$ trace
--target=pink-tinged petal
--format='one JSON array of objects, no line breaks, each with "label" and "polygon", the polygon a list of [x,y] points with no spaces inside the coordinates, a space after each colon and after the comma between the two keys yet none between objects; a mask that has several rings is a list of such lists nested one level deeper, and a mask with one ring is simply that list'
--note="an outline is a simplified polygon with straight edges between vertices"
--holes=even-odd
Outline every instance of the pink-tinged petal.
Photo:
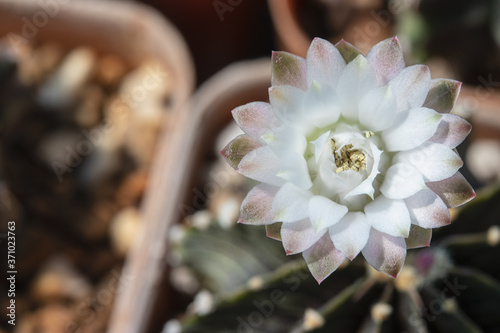
[{"label": "pink-tinged petal", "polygon": [[263,137],[272,133],[272,129],[280,126],[281,123],[274,114],[271,106],[269,103],[259,102],[253,102],[236,108],[232,111],[233,117],[240,128],[252,138],[262,144],[266,143]]},{"label": "pink-tinged petal", "polygon": [[421,190],[427,188],[427,187],[420,172],[416,168],[409,164],[403,163],[398,163],[391,166],[386,172],[385,178],[380,188],[380,190],[384,196],[390,199],[404,199],[409,197]]},{"label": "pink-tinged petal", "polygon": [[384,86],[370,91],[360,102],[358,106],[359,118],[360,123],[370,130],[374,132],[380,131],[388,128],[394,123],[397,110],[396,98],[390,86]]},{"label": "pink-tinged petal", "polygon": [[280,86],[273,86],[269,88],[269,100],[276,118],[280,120],[281,123],[287,124],[292,122],[303,112],[303,108],[305,92],[300,89],[293,86],[282,85]]},{"label": "pink-tinged petal", "polygon": [[433,109],[441,113],[447,113],[451,111],[458,97],[461,87],[462,83],[461,82],[449,79],[435,79],[431,81],[429,92],[423,105],[424,106]]},{"label": "pink-tinged petal", "polygon": [[276,186],[279,186],[285,183],[285,180],[277,176],[277,174],[280,170],[281,162],[279,159],[269,147],[264,146],[248,152],[239,163],[237,171],[247,177],[258,181]]},{"label": "pink-tinged petal", "polygon": [[411,164],[421,172],[426,182],[431,181],[437,181],[451,177],[453,175],[462,167],[463,163],[460,157],[450,148],[442,144],[426,142],[418,147],[411,150],[399,152],[399,153],[395,155],[394,161]]},{"label": "pink-tinged petal", "polygon": [[412,223],[423,228],[436,228],[451,224],[451,219],[448,208],[438,195],[436,195],[431,189],[425,189],[418,192],[414,195],[404,200],[408,208]]},{"label": "pink-tinged petal", "polygon": [[337,91],[338,96],[342,106],[342,115],[349,119],[358,119],[358,103],[366,94],[377,86],[375,70],[363,55],[359,55],[351,62],[345,68],[339,80]]},{"label": "pink-tinged petal", "polygon": [[345,258],[341,251],[337,250],[334,245],[328,234],[325,234],[322,238],[308,249],[303,252],[303,256],[311,273],[318,283],[319,284],[341,265]]},{"label": "pink-tinged petal", "polygon": [[392,200],[387,198],[380,194],[377,198],[366,205],[364,210],[369,224],[375,229],[393,236],[408,237],[410,231],[411,221],[407,206],[403,200]]},{"label": "pink-tinged petal", "polygon": [[346,65],[346,62],[338,50],[329,42],[320,38],[314,38],[308,50],[306,59],[307,69],[307,80],[309,87],[313,81],[313,80],[330,85],[333,89],[336,87],[340,76]]},{"label": "pink-tinged petal", "polygon": [[416,225],[411,226],[409,237],[405,239],[407,249],[426,247],[430,246],[432,235],[432,229],[425,229]]},{"label": "pink-tinged petal", "polygon": [[295,152],[291,152],[285,156],[281,156],[282,165],[280,170],[277,174],[280,178],[284,179],[298,187],[302,189],[306,190],[312,187],[312,182],[309,173],[307,163],[303,155]]},{"label": "pink-tinged petal", "polygon": [[317,231],[331,226],[338,222],[348,211],[347,207],[339,204],[323,196],[313,196],[309,202],[309,216],[311,223],[315,229]]},{"label": "pink-tinged petal", "polygon": [[329,233],[335,247],[342,252],[345,256],[351,260],[353,260],[365,246],[367,243],[370,232],[370,226],[364,213],[358,212],[353,212],[345,215],[341,220],[331,227],[329,229]]},{"label": "pink-tinged petal", "polygon": [[466,203],[474,198],[476,194],[471,186],[459,171],[456,174],[449,178],[436,182],[430,182],[425,184],[440,197],[449,208],[456,207]]},{"label": "pink-tinged petal", "polygon": [[342,39],[342,40],[338,42],[335,46],[338,50],[344,59],[347,64],[354,60],[357,56],[361,54],[361,51],[359,50],[351,44]]},{"label": "pink-tinged petal", "polygon": [[454,148],[460,144],[467,136],[470,132],[472,128],[471,124],[464,119],[459,116],[451,114],[443,114],[442,118],[436,131],[433,137],[431,137],[430,141],[443,144],[451,148]]},{"label": "pink-tinged petal", "polygon": [[271,82],[273,86],[282,85],[290,85],[307,91],[306,67],[306,63],[305,59],[287,52],[279,51],[278,52],[272,51],[272,73]]},{"label": "pink-tinged petal", "polygon": [[401,72],[405,67],[405,63],[402,48],[397,37],[389,38],[375,45],[368,53],[366,57],[374,68],[377,76],[378,85],[383,86]]},{"label": "pink-tinged petal", "polygon": [[398,107],[398,112],[414,108],[417,108],[422,106],[428,94],[430,85],[431,78],[429,68],[424,65],[415,65],[406,68],[390,81],[389,84],[393,90],[396,96]]},{"label": "pink-tinged petal", "polygon": [[420,145],[431,138],[435,133],[441,120],[442,115],[431,109],[425,108],[410,109],[406,117],[399,119],[388,129],[382,132],[382,137],[385,143],[385,146],[388,151],[395,151],[408,150],[416,147]]},{"label": "pink-tinged petal", "polygon": [[305,251],[318,241],[326,232],[326,230],[315,232],[308,218],[299,221],[290,223],[283,223],[281,230],[281,236],[283,245],[287,255],[299,253]]},{"label": "pink-tinged petal", "polygon": [[264,225],[274,223],[272,217],[272,202],[279,188],[280,187],[272,186],[267,184],[261,183],[250,190],[249,192],[243,201],[241,206],[238,221],[240,223],[258,225]]},{"label": "pink-tinged petal", "polygon": [[370,234],[366,247],[361,252],[369,264],[377,270],[389,276],[396,278],[404,264],[406,256],[406,247],[405,238],[392,236],[372,228]]},{"label": "pink-tinged petal", "polygon": [[309,211],[308,209],[309,201],[312,195],[309,191],[303,190],[291,183],[286,183],[277,192],[272,202],[272,207],[273,221],[280,222],[295,222],[304,219],[308,216]]},{"label": "pink-tinged petal", "polygon": [[280,241],[282,240],[281,235],[281,228],[283,223],[279,222],[276,223],[265,225],[266,232],[266,236],[272,239],[278,240]]},{"label": "pink-tinged petal", "polygon": [[237,169],[239,164],[245,155],[254,150],[262,146],[256,142],[247,135],[243,134],[234,139],[221,151],[221,155],[225,158],[228,164],[235,169]]}]

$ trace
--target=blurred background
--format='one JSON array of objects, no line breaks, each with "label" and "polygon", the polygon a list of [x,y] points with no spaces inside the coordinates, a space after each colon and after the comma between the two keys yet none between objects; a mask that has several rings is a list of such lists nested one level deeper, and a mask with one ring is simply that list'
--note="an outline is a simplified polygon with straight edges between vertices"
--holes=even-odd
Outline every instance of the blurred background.
[{"label": "blurred background", "polygon": [[[338,321],[339,332],[395,332],[500,332],[499,240],[500,115],[500,1],[496,0],[268,0],[125,1],[115,0],[0,0],[0,248],[8,254],[8,221],[15,221],[15,326],[8,323],[12,284],[3,278],[1,332],[166,332],[248,332],[331,331],[331,327],[304,315],[306,308],[322,309],[335,297],[352,289],[351,282],[365,278],[354,289],[370,290],[358,296],[358,310],[346,314],[352,321]],[[296,278],[304,267],[285,255],[279,242],[264,238],[265,230],[235,225],[240,202],[252,184],[240,178],[217,158],[217,153],[234,135],[234,125],[228,127],[231,109],[248,101],[265,100],[270,82],[270,51],[285,50],[304,57],[313,37],[322,37],[336,43],[343,38],[365,53],[375,44],[397,34],[404,50],[407,64],[424,63],[430,67],[433,78],[450,78],[464,82],[461,94],[453,111],[473,124],[473,132],[458,149],[466,164],[461,170],[480,197],[462,209],[453,209],[454,224],[435,233],[438,250],[407,259],[417,267],[410,287],[375,278],[355,263],[323,289],[301,276],[297,290],[282,309],[274,303],[270,317],[253,302],[266,300],[272,290],[290,289],[288,274]],[[422,315],[452,276],[463,276],[476,297],[456,295],[452,305],[441,299],[439,314],[432,320]],[[391,306],[391,312],[383,316],[373,309],[379,298]],[[1,262],[2,274],[12,270],[5,254]],[[394,287],[400,295],[412,295],[407,299],[388,293],[386,285]],[[427,257],[438,266],[417,266]],[[459,266],[475,270],[469,275],[455,269]],[[332,310],[331,322],[340,315]],[[289,268],[272,273],[284,264]],[[449,239],[454,234],[464,238]]]}]

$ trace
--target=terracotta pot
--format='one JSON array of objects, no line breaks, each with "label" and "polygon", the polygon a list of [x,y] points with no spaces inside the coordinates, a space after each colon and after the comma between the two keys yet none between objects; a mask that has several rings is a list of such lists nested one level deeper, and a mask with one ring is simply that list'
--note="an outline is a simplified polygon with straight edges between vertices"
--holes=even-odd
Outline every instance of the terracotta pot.
[{"label": "terracotta pot", "polygon": [[13,34],[25,39],[52,40],[62,43],[69,47],[85,44],[91,46],[97,50],[114,53],[120,56],[132,65],[136,65],[147,59],[154,58],[163,63],[172,73],[176,80],[175,91],[175,99],[184,100],[190,95],[194,85],[194,77],[192,61],[182,37],[174,27],[153,10],[145,6],[131,3],[113,2],[106,2],[95,0],[90,0],[86,2],[63,0],[46,1],[53,7],[42,6],[43,2],[32,0],[0,0],[0,36],[8,35],[15,39]]},{"label": "terracotta pot", "polygon": [[[336,44],[340,39],[344,39],[357,47],[365,54],[377,42],[392,36],[394,20],[391,12],[381,6],[381,1],[370,2],[364,1],[340,1],[342,10],[337,13],[331,9],[327,10],[335,14],[330,18],[326,12],[326,5],[320,5],[319,1],[287,0],[267,0],[281,50],[285,50],[297,55],[304,57],[311,42],[314,37],[319,37],[327,39]],[[327,32],[321,32],[321,26],[325,24],[327,20],[334,20],[335,29],[328,35],[323,35]],[[305,29],[300,16],[305,15],[311,21],[312,29]],[[313,35],[308,34],[307,30],[314,30]]]},{"label": "terracotta pot", "polygon": [[193,90],[195,82],[194,66],[186,45],[182,37],[174,27],[155,11],[146,6],[128,2],[88,0],[83,2],[79,1],[58,0],[42,2],[34,0],[0,0],[0,36],[7,36],[12,41],[21,43],[31,40],[57,42],[69,48],[81,45],[87,45],[99,52],[112,53],[117,55],[133,66],[152,59],[159,62],[168,72],[174,81],[168,121],[158,142],[156,155],[149,176],[148,186],[142,205],[142,225],[133,247],[128,255],[121,276],[134,279],[127,281],[127,286],[117,296],[109,324],[109,332],[142,332],[148,326],[153,301],[157,295],[159,282],[162,277],[168,225],[165,221],[170,221],[170,202],[175,202],[178,197],[177,192],[168,186],[176,187],[176,180],[171,177],[172,173],[166,171],[177,167],[175,154],[179,152],[177,147],[171,147],[179,137],[179,127],[173,128],[172,124],[184,124],[186,120],[186,104]]},{"label": "terracotta pot", "polygon": [[[194,210],[197,206],[193,201],[193,188],[200,185],[207,161],[214,158],[214,144],[219,132],[232,120],[231,110],[239,105],[258,100],[265,101],[268,97],[268,89],[270,85],[271,63],[269,59],[264,59],[234,64],[226,68],[204,83],[192,98],[189,108],[185,110],[175,130],[170,138],[171,142],[163,166],[163,177],[156,179],[151,188],[151,194],[145,202],[145,217],[163,221],[165,231],[174,224],[180,223],[185,216],[185,209]],[[143,327],[139,325],[141,320],[135,313],[129,312],[129,316],[134,316],[136,320],[128,320],[124,317],[119,317],[123,321],[121,325],[114,326],[112,332],[144,332]],[[127,299],[133,303],[143,299],[142,295],[130,293]],[[136,253],[151,253],[152,243],[143,242],[143,250]],[[164,242],[161,247],[156,247],[156,255],[160,256],[160,250],[165,251],[169,244]],[[165,309],[165,304],[157,303],[154,308],[160,312]],[[156,230],[149,230],[146,239],[154,239]],[[155,211],[160,212],[156,207],[161,207],[162,215],[154,215]],[[141,283],[147,284],[159,281],[144,281],[141,277]],[[162,323],[170,319],[164,314]],[[143,256],[144,261],[153,260]],[[164,277],[168,276],[168,271],[164,271]],[[130,311],[134,310],[134,306],[130,306]],[[168,299],[163,301],[168,304]]]}]

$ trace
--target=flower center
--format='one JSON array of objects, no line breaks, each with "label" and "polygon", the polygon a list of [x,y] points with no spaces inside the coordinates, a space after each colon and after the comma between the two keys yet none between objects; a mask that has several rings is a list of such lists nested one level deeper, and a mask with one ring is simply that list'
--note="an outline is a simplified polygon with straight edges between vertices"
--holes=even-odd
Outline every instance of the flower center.
[{"label": "flower center", "polygon": [[345,145],[339,149],[336,142],[334,138],[331,138],[331,142],[332,152],[334,156],[335,160],[335,164],[337,168],[335,173],[339,173],[343,171],[352,170],[358,172],[361,170],[366,170],[366,155],[362,151],[358,149],[354,149],[353,145],[349,144]]}]

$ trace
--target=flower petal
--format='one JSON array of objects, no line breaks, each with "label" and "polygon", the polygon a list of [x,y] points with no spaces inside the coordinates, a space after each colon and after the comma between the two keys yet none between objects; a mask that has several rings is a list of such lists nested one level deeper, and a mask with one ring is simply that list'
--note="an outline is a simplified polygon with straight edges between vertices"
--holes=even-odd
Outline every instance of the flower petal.
[{"label": "flower petal", "polygon": [[394,123],[395,117],[397,110],[396,98],[390,86],[384,86],[370,91],[360,102],[358,107],[359,109],[359,119],[360,123],[370,130],[374,132],[380,131],[386,129]]},{"label": "flower petal", "polygon": [[470,132],[472,128],[471,124],[464,119],[459,116],[451,114],[443,114],[442,118],[436,131],[433,137],[429,141],[440,143],[444,144],[451,148],[454,148],[460,144],[467,136]]},{"label": "flower petal", "polygon": [[307,218],[309,211],[308,212],[309,199],[313,196],[310,192],[299,188],[291,183],[286,183],[277,192],[272,202],[272,207],[273,221],[280,222],[294,222]]},{"label": "flower petal", "polygon": [[329,229],[329,233],[335,247],[342,252],[345,256],[351,260],[353,260],[366,245],[370,232],[370,226],[364,213],[358,212],[353,212],[345,215],[341,220],[331,227]]},{"label": "flower petal", "polygon": [[313,196],[309,202],[309,217],[314,228],[317,231],[321,229],[330,227],[336,223],[348,212],[348,208],[333,201],[323,196]]},{"label": "flower petal", "polygon": [[432,237],[432,229],[425,229],[416,225],[412,225],[410,231],[409,237],[405,239],[407,249],[426,247],[430,246],[430,242]]},{"label": "flower petal", "polygon": [[408,208],[412,224],[416,225],[423,228],[436,228],[451,224],[451,219],[449,211],[446,205],[435,192],[429,189],[425,189],[418,192],[414,195],[404,200]]},{"label": "flower petal", "polygon": [[370,63],[362,55],[358,55],[353,61],[348,64],[340,77],[337,92],[339,99],[342,104],[342,113],[346,118],[353,119],[358,119],[358,103],[368,92],[376,87],[376,75],[374,70]]},{"label": "flower petal", "polygon": [[290,153],[297,153],[303,157],[307,147],[307,140],[302,131],[296,128],[290,126],[286,126],[288,127],[276,130],[271,134],[265,138],[267,144],[275,153],[280,159],[285,159],[289,157]]},{"label": "flower petal", "polygon": [[433,109],[441,113],[447,113],[451,111],[458,97],[461,87],[462,83],[461,82],[449,79],[435,79],[431,81],[429,92],[423,105],[424,106]]},{"label": "flower petal", "polygon": [[312,182],[309,174],[308,169],[307,163],[305,159],[301,154],[295,152],[291,152],[286,156],[281,156],[281,162],[282,160],[281,168],[277,174],[280,178],[284,179],[305,190],[311,188]]},{"label": "flower petal", "polygon": [[411,224],[410,216],[404,200],[392,200],[387,198],[380,194],[377,198],[366,205],[364,210],[369,223],[372,227],[382,232],[389,234],[393,236],[408,237]]},{"label": "flower petal", "polygon": [[305,92],[293,86],[282,85],[280,86],[273,86],[269,88],[269,98],[272,109],[275,116],[282,124],[292,124],[303,111],[303,101],[305,94]]},{"label": "flower petal", "polygon": [[361,51],[359,50],[351,44],[342,39],[335,46],[338,50],[344,59],[347,64],[354,60],[357,56],[361,54]]},{"label": "flower petal", "polygon": [[346,65],[346,62],[338,50],[329,42],[320,38],[314,38],[308,50],[306,59],[307,69],[307,78],[308,86],[310,86],[313,80],[330,85],[333,89],[336,87],[340,76]]},{"label": "flower petal", "polygon": [[319,284],[341,265],[345,258],[341,251],[337,250],[334,245],[328,234],[324,234],[323,237],[308,249],[303,252],[303,256],[311,273]]},{"label": "flower petal", "polygon": [[250,190],[249,192],[243,201],[241,206],[238,221],[240,223],[247,224],[262,225],[274,223],[272,217],[272,202],[279,188],[280,187],[272,186],[267,184],[261,183]]},{"label": "flower petal", "polygon": [[381,159],[382,151],[377,148],[371,141],[370,144],[371,149],[372,155],[373,161],[373,165],[370,173],[363,182],[346,194],[343,198],[348,198],[352,196],[363,194],[369,195],[368,196],[373,199],[375,191],[373,184],[376,177],[379,173],[378,167]]},{"label": "flower petal", "polygon": [[402,48],[397,37],[389,38],[375,45],[368,53],[366,57],[374,68],[377,76],[378,85],[380,86],[384,85],[405,68],[405,63]]},{"label": "flower petal", "polygon": [[265,143],[264,137],[270,133],[272,133],[272,129],[281,125],[281,124],[274,114],[271,106],[269,103],[259,102],[253,102],[236,108],[232,111],[233,117],[240,128],[247,134],[261,144]]},{"label": "flower petal", "polygon": [[273,86],[282,85],[291,85],[305,91],[307,89],[306,68],[306,63],[305,59],[287,52],[279,51],[278,52],[272,51],[272,71],[271,82]]},{"label": "flower petal", "polygon": [[287,255],[299,253],[305,251],[318,241],[326,232],[326,230],[315,232],[308,218],[299,221],[290,223],[283,223],[281,230],[281,236],[283,244],[285,250]]},{"label": "flower petal", "polygon": [[284,184],[285,180],[277,176],[277,174],[280,170],[281,162],[271,149],[267,145],[248,152],[239,163],[237,171],[247,177],[262,182],[277,186]]},{"label": "flower petal", "polygon": [[334,124],[340,116],[341,110],[340,104],[337,95],[330,86],[318,83],[317,81],[313,81],[305,96],[304,105],[308,107],[304,109],[304,115],[306,120],[315,126],[320,128],[325,126],[325,124]]},{"label": "flower petal", "polygon": [[349,184],[342,176],[338,174],[331,168],[324,165],[320,165],[318,173],[314,184],[318,191],[326,196],[331,197],[339,194],[340,193],[344,192]]},{"label": "flower petal", "polygon": [[417,108],[409,110],[407,117],[399,120],[388,129],[382,132],[382,137],[385,143],[385,146],[388,151],[395,151],[408,150],[416,147],[428,140],[434,135],[441,119],[442,115],[433,110],[426,108]]},{"label": "flower petal", "polygon": [[425,181],[437,181],[451,177],[453,175],[462,167],[463,163],[460,157],[450,148],[444,145],[436,143],[424,143],[424,144],[411,150],[399,152],[394,159],[397,162],[401,162],[410,164],[417,168],[422,173]]},{"label": "flower petal", "polygon": [[384,196],[390,199],[404,199],[409,197],[421,190],[427,188],[422,176],[420,172],[416,168],[409,164],[403,163],[398,163],[391,166],[386,172],[385,178],[380,189]]},{"label": "flower petal", "polygon": [[239,164],[245,155],[261,146],[247,135],[243,134],[238,136],[229,143],[227,145],[221,152],[221,154],[226,160],[229,165],[235,169],[237,169]]},{"label": "flower petal", "polygon": [[396,97],[397,101],[398,112],[409,109],[421,107],[423,104],[428,94],[430,85],[431,78],[429,68],[424,65],[414,65],[404,68],[398,75],[392,79],[389,83]]},{"label": "flower petal", "polygon": [[396,278],[404,264],[406,256],[406,245],[403,237],[395,237],[379,231],[373,228],[372,227],[368,242],[362,252],[363,255],[370,265],[379,271],[389,276]]},{"label": "flower petal", "polygon": [[476,195],[473,189],[467,181],[460,172],[458,172],[450,178],[435,182],[430,182],[425,184],[440,197],[449,208],[457,207],[473,199]]},{"label": "flower petal", "polygon": [[281,241],[281,228],[283,223],[282,222],[278,222],[276,223],[265,225],[266,232],[266,236],[272,239],[278,240]]},{"label": "flower petal", "polygon": [[314,155],[316,163],[318,163],[319,159],[320,159],[321,155],[325,149],[325,145],[329,143],[331,141],[327,138],[329,138],[331,131],[326,131],[328,132],[323,133],[319,138],[313,141],[311,141],[311,143],[314,147]]}]

